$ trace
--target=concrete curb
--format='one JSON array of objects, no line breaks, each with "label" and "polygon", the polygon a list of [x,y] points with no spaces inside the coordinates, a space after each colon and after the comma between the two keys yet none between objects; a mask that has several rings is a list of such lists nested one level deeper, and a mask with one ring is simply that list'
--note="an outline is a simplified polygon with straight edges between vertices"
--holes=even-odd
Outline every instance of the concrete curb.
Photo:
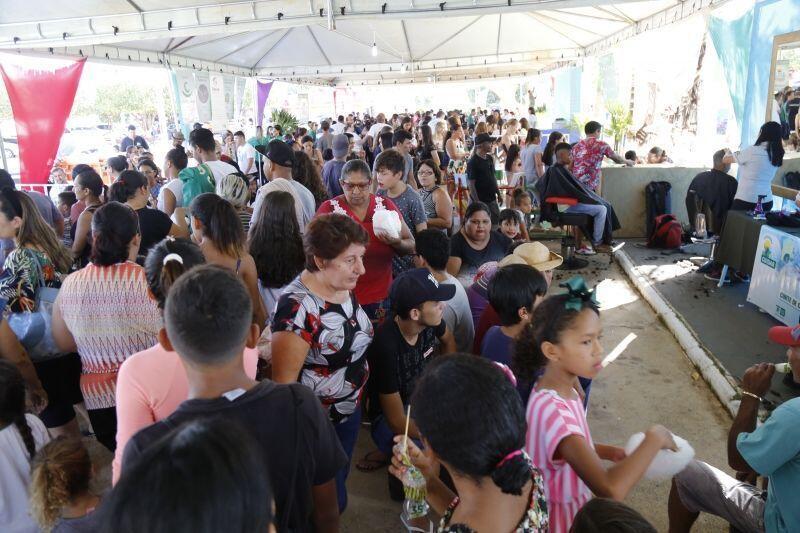
[{"label": "concrete curb", "polygon": [[647,277],[639,273],[630,258],[624,251],[620,250],[615,255],[627,276],[645,300],[662,320],[684,350],[687,356],[697,369],[732,416],[736,415],[740,403],[738,390],[733,386],[734,380],[721,365],[701,344],[694,334]]}]

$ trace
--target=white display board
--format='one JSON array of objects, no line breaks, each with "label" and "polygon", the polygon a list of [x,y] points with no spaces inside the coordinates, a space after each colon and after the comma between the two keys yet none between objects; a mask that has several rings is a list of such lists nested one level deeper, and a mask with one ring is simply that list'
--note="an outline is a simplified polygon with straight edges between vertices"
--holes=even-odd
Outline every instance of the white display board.
[{"label": "white display board", "polygon": [[800,237],[787,233],[765,224],[761,229],[747,300],[756,305],[784,324],[792,326],[800,324]]}]

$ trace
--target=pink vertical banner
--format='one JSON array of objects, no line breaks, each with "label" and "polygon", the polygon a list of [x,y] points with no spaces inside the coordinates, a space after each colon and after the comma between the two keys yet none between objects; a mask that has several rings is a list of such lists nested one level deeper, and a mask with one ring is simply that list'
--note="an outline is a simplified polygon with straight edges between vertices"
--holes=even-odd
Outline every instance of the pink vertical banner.
[{"label": "pink vertical banner", "polygon": [[257,115],[257,121],[256,125],[259,126],[263,125],[263,118],[265,106],[274,81],[264,82],[257,80],[257,107],[256,111]]},{"label": "pink vertical banner", "polygon": [[0,70],[9,98],[16,127],[20,157],[21,184],[46,184],[54,162],[67,119],[70,114],[86,58],[82,58],[62,66],[46,67],[30,67],[11,61],[0,63]]}]

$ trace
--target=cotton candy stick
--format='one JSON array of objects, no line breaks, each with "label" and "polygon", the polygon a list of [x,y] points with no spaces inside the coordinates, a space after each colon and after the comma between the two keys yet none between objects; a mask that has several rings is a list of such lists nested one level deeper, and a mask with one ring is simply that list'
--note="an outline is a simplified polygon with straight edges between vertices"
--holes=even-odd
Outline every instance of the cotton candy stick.
[{"label": "cotton candy stick", "polygon": [[407,446],[408,434],[410,418],[411,405],[409,404],[406,417],[404,434],[403,445],[403,455],[407,455]]}]

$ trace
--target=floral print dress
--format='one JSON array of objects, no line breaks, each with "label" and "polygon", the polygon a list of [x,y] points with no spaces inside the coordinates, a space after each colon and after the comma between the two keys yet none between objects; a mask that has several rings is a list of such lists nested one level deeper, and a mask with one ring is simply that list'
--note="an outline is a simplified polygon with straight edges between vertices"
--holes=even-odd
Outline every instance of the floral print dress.
[{"label": "floral print dress", "polygon": [[[528,509],[512,533],[546,533],[549,529],[548,515],[544,489],[544,481],[538,469],[532,468],[531,473],[533,483],[530,495]],[[445,512],[441,519],[436,533],[476,533],[471,528],[463,524],[451,524],[450,521],[460,501],[457,496]]]},{"label": "floral print dress", "polygon": [[0,297],[8,302],[7,311],[17,313],[35,310],[36,290],[41,286],[59,288],[66,274],[55,271],[55,266],[47,255],[40,251],[29,248],[17,248],[10,252],[6,258],[2,275],[0,275]]}]

